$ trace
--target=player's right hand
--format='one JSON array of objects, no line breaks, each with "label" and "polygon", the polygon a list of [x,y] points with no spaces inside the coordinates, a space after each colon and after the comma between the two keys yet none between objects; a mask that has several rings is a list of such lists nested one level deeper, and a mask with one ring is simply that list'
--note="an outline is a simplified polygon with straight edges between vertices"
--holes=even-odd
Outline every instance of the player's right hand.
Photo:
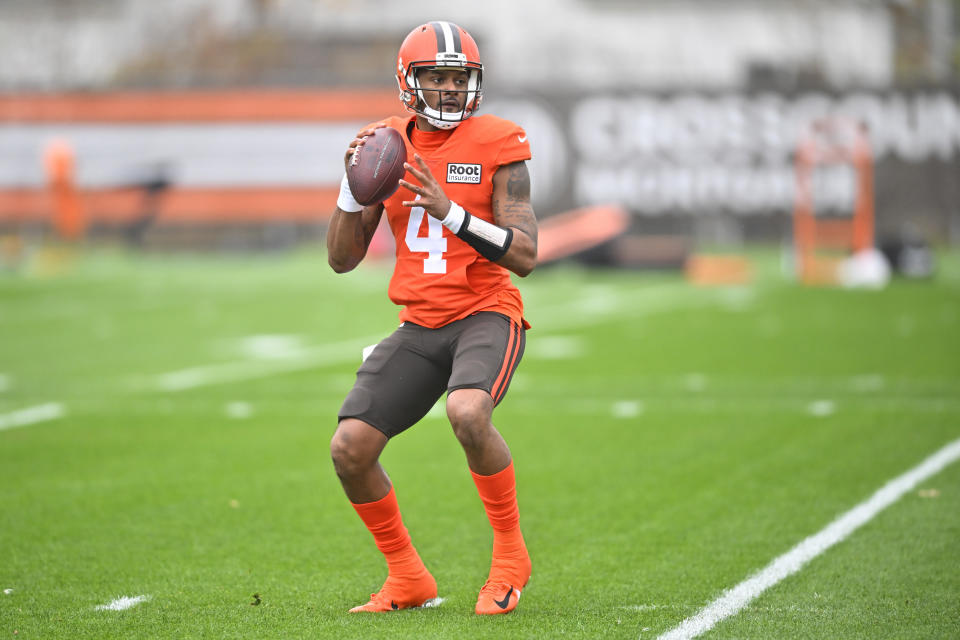
[{"label": "player's right hand", "polygon": [[351,141],[345,154],[344,161],[345,169],[349,166],[353,158],[354,153],[363,145],[369,135],[371,135],[376,129],[386,127],[386,123],[376,123],[378,124],[365,128],[358,132],[354,140]]}]

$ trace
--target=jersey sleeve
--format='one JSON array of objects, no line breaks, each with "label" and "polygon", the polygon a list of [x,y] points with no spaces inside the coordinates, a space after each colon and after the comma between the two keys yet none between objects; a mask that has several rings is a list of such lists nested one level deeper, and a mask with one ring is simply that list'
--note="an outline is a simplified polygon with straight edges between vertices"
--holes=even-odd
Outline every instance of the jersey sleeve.
[{"label": "jersey sleeve", "polygon": [[405,127],[411,119],[410,117],[394,116],[390,116],[382,119],[371,122],[360,128],[360,130],[374,127],[381,124],[397,129],[399,131],[403,132]]},{"label": "jersey sleeve", "polygon": [[529,143],[526,132],[519,125],[513,125],[505,137],[494,162],[498,167],[516,162],[528,160],[532,157]]}]

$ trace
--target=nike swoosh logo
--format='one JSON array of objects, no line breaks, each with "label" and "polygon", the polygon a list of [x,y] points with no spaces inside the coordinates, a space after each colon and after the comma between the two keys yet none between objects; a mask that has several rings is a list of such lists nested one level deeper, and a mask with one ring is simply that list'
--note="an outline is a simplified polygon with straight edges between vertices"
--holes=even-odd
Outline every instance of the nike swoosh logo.
[{"label": "nike swoosh logo", "polygon": [[398,610],[399,608],[397,604],[393,601],[391,601],[391,608],[394,610]]},{"label": "nike swoosh logo", "polygon": [[527,136],[519,136],[518,134],[518,139],[520,143],[522,143],[526,142],[527,138]]},{"label": "nike swoosh logo", "polygon": [[512,585],[502,601],[495,600],[494,598],[494,602],[499,608],[504,609],[508,606],[510,598],[513,592]]}]

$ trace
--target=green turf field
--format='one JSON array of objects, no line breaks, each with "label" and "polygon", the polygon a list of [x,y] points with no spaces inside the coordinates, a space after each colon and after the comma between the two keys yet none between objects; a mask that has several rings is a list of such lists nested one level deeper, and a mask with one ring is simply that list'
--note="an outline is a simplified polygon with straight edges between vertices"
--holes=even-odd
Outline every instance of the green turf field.
[{"label": "green turf field", "polygon": [[[78,255],[60,274],[0,274],[0,638],[654,638],[670,629],[960,436],[960,256],[942,254],[935,282],[895,282],[883,292],[797,288],[778,277],[776,256],[762,256],[756,285],[742,289],[694,289],[676,275],[545,268],[520,282],[534,329],[512,389],[494,417],[516,457],[521,514],[535,572],[515,613],[481,620],[471,611],[488,569],[491,533],[461,452],[439,409],[390,445],[384,457],[415,544],[440,584],[441,607],[372,616],[345,613],[381,585],[386,566],[339,487],[327,454],[336,414],[364,347],[393,330],[397,312],[385,295],[388,270],[365,265],[349,275],[334,275],[320,250],[279,257],[166,257],[97,252]],[[952,638],[960,635],[960,463],[926,479],[856,531],[705,634],[711,638]],[[121,597],[145,599],[124,611],[101,608]]]}]

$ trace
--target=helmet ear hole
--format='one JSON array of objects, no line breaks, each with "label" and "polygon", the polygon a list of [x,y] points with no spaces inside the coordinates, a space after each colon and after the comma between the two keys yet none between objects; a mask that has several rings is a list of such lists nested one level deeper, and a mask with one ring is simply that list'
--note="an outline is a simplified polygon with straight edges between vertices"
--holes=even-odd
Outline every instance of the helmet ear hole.
[{"label": "helmet ear hole", "polygon": [[406,76],[406,83],[407,87],[406,91],[407,99],[407,104],[416,112],[420,112],[417,106],[418,102],[423,101],[422,93],[417,76],[417,71],[415,67],[411,66]]}]

